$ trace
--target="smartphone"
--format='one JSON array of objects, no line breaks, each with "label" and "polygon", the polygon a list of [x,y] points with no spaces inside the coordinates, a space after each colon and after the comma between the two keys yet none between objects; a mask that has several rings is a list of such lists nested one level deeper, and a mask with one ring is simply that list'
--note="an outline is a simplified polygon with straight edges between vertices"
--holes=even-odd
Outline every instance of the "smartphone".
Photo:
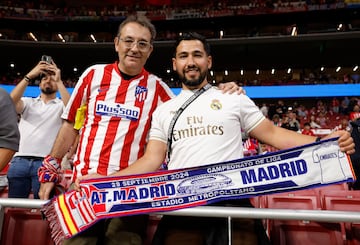
[{"label": "smartphone", "polygon": [[42,55],[41,60],[42,61],[44,61],[50,64],[51,64],[53,60],[51,56],[46,55]]}]

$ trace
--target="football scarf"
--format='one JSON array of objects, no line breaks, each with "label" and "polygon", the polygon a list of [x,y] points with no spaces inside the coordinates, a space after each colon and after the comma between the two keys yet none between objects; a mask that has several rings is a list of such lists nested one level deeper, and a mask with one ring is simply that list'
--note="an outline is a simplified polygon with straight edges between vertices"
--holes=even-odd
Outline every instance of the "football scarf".
[{"label": "football scarf", "polygon": [[192,168],[157,172],[145,174],[119,177],[108,177],[86,180],[81,182],[82,192],[69,191],[52,199],[43,208],[44,213],[50,223],[50,227],[55,244],[61,244],[64,238],[69,238],[86,229],[101,219],[155,212],[168,211],[208,204],[224,200],[246,198],[273,193],[291,191],[336,183],[355,181],[355,177],[349,157],[340,151],[336,138],[290,149],[252,157]]}]

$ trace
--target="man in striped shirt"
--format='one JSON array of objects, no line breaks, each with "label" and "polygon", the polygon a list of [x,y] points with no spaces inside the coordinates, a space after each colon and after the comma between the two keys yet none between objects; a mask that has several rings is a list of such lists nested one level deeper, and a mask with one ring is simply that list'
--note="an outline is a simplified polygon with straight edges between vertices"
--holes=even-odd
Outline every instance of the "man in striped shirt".
[{"label": "man in striped shirt", "polygon": [[[115,49],[118,54],[119,61],[112,64],[100,64],[91,66],[81,75],[63,115],[64,123],[58,135],[50,155],[44,159],[43,165],[39,170],[39,178],[42,183],[39,194],[41,199],[49,199],[50,192],[61,179],[61,175],[57,172],[60,166],[60,160],[69,149],[78,134],[80,134],[78,148],[74,160],[73,182],[78,177],[91,174],[110,175],[125,168],[144,154],[144,148],[146,143],[151,121],[151,116],[156,107],[174,96],[169,87],[158,77],[145,70],[144,66],[153,49],[153,43],[156,34],[155,27],[143,16],[130,16],[121,23],[117,35],[114,40]],[[65,244],[106,244],[143,244],[147,222],[147,215],[102,220],[81,234],[65,241]],[[84,113],[84,123],[76,130],[74,126],[79,109]],[[235,85],[229,83],[230,87]]]}]

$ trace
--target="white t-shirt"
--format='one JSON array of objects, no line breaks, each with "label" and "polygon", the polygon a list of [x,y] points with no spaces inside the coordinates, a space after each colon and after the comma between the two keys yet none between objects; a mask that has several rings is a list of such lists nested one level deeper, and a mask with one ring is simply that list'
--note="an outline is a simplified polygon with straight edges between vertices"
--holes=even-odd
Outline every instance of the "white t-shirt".
[{"label": "white t-shirt", "polygon": [[[201,95],[186,108],[177,120],[173,131],[172,152],[168,166],[169,169],[176,169],[199,166],[214,163],[242,158],[243,154],[242,139],[241,132],[249,133],[253,129],[265,118],[257,106],[246,95],[228,94],[224,94],[216,88],[212,87]],[[155,111],[153,115],[152,126],[150,132],[149,139],[167,142],[169,125],[175,113],[188,98],[192,96],[194,92],[190,90],[182,90],[180,94],[175,98],[159,106]]]},{"label": "white t-shirt", "polygon": [[14,156],[26,156],[45,157],[50,152],[62,123],[61,115],[65,108],[63,101],[58,98],[56,98],[46,103],[38,97],[36,98],[23,97],[22,100],[24,104],[24,108],[21,114],[21,119],[19,123],[20,139],[19,151]]}]

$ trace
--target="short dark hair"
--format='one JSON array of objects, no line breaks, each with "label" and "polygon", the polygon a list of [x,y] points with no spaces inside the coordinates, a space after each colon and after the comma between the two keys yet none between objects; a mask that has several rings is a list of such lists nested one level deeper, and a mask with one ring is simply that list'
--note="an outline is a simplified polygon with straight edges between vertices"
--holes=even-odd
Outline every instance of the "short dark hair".
[{"label": "short dark hair", "polygon": [[119,36],[124,26],[129,23],[137,23],[146,28],[150,31],[151,37],[150,43],[151,42],[152,44],[156,37],[156,29],[155,27],[147,17],[143,15],[131,15],[127,17],[119,26],[117,35]]},{"label": "short dark hair", "polygon": [[211,55],[211,51],[210,46],[205,37],[198,33],[194,32],[186,32],[180,35],[179,35],[176,41],[174,46],[174,50],[173,57],[176,57],[176,50],[180,42],[184,40],[197,40],[201,41],[204,47],[204,49],[207,55]]}]

